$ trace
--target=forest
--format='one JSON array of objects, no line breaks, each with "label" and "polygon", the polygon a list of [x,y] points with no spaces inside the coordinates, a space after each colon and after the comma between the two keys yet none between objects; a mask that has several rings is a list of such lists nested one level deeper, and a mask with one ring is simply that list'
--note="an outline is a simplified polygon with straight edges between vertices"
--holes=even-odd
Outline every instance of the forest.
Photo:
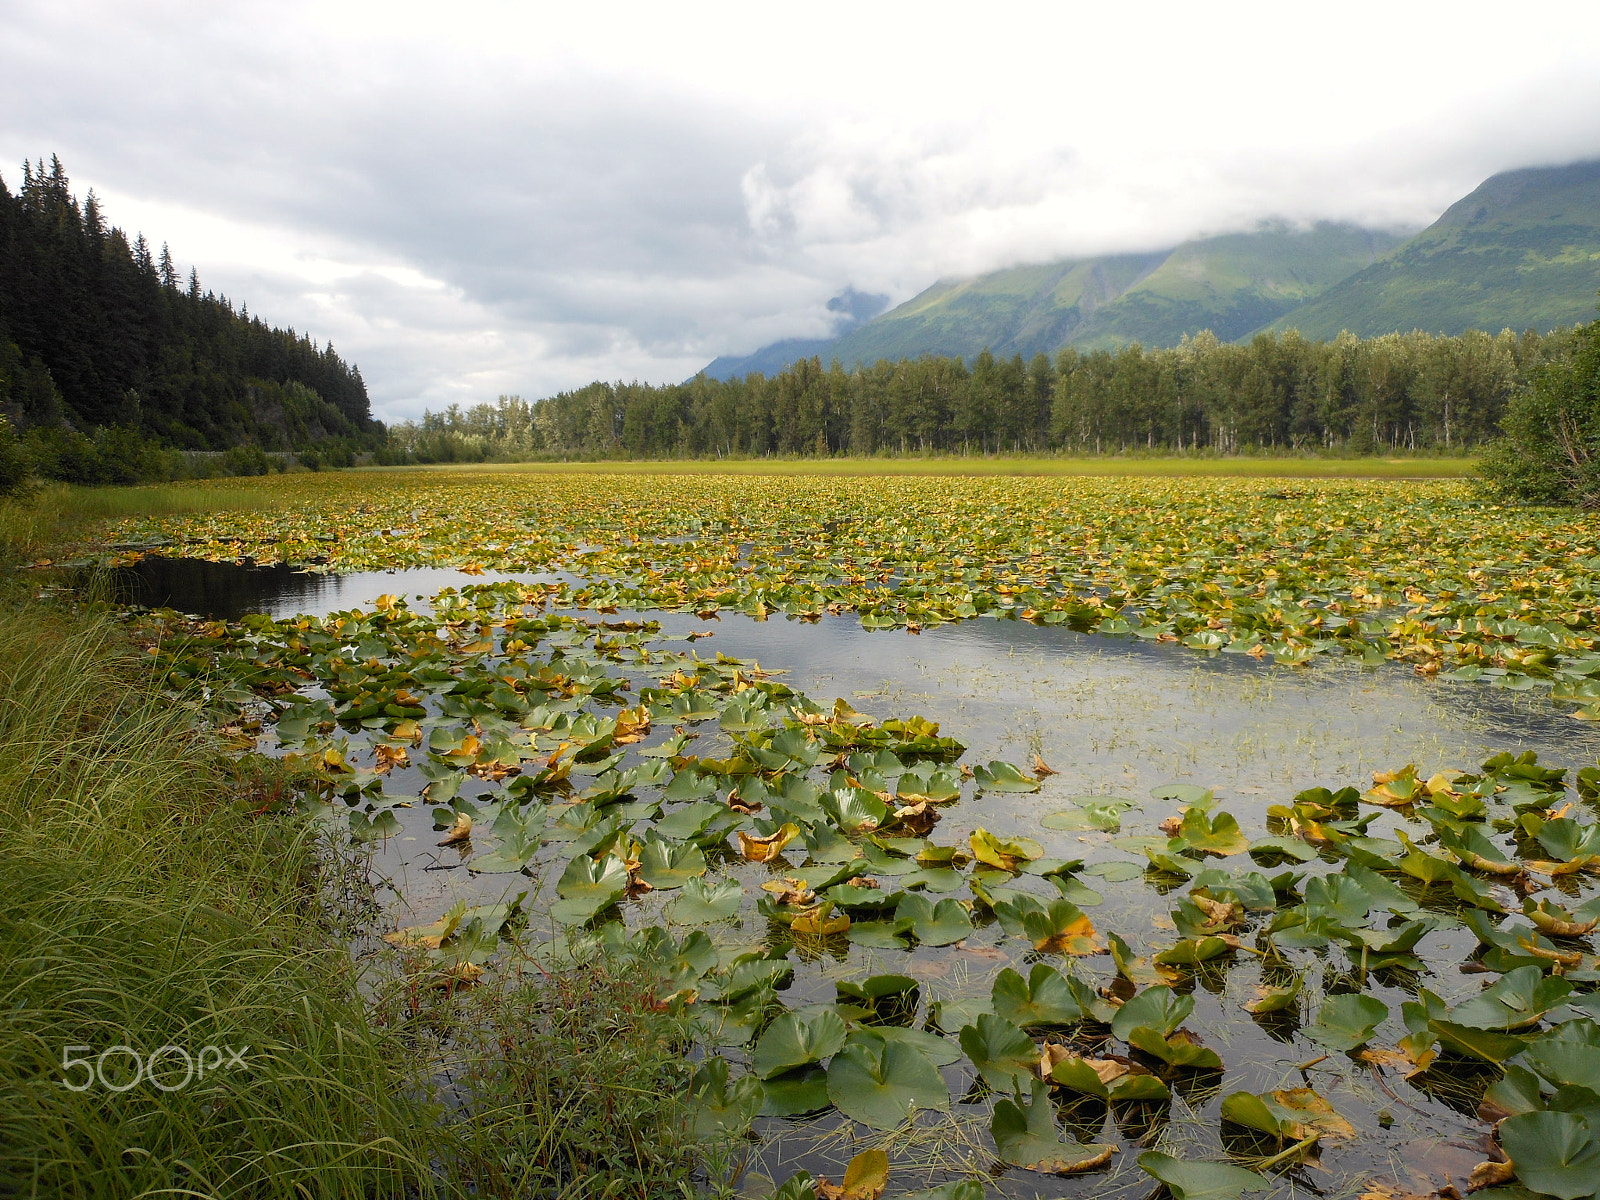
[{"label": "forest", "polygon": [[108,222],[92,190],[80,205],[59,158],[25,165],[15,194],[0,178],[0,411],[29,449],[38,473],[88,481],[157,451],[304,450],[335,458],[382,443],[383,427],[373,420],[360,371],[303,333],[274,327],[202,286],[194,270],[183,280],[166,245],[154,252],[142,234],[132,239]]},{"label": "forest", "polygon": [[1140,346],[999,359],[985,351],[968,364],[959,357],[923,357],[845,370],[837,361],[825,369],[817,358],[802,360],[769,378],[755,374],[721,383],[701,375],[682,384],[598,383],[531,402],[512,396],[465,409],[456,407],[390,428],[388,461],[477,461],[526,457],[712,457],[934,453],[1317,452],[1363,454],[1471,452],[1496,438],[1508,401],[1540,367],[1569,353],[1573,331],[1438,336],[1417,332],[1362,339],[1349,334],[1314,342],[1294,332],[1257,336],[1247,344],[1225,343],[1206,331],[1171,348],[1147,350]]}]

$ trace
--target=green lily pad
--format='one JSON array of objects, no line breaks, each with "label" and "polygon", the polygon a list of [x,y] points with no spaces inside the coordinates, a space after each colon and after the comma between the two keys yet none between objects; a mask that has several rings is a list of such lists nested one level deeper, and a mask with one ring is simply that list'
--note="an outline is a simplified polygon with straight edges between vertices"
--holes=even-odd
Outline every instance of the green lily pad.
[{"label": "green lily pad", "polygon": [[907,893],[901,899],[895,911],[896,921],[907,920],[911,921],[911,930],[921,944],[929,946],[944,946],[960,941],[973,932],[973,925],[968,911],[958,900],[947,898],[934,903],[915,893]]},{"label": "green lily pad", "polygon": [[1375,998],[1358,993],[1348,993],[1328,997],[1315,1020],[1305,1031],[1310,1038],[1331,1050],[1342,1051],[1353,1050],[1366,1042],[1379,1024],[1386,1019],[1389,1013],[1387,1006]]},{"label": "green lily pad", "polygon": [[641,878],[655,890],[669,890],[683,887],[690,880],[704,875],[708,868],[704,852],[694,843],[676,843],[649,837],[642,845],[639,857]]},{"label": "green lily pad", "polygon": [[1186,811],[1174,841],[1184,848],[1201,853],[1226,857],[1248,851],[1250,842],[1242,833],[1236,819],[1228,812],[1220,812],[1212,819],[1199,807],[1191,807]]},{"label": "green lily pad", "polygon": [[1122,882],[1136,878],[1143,874],[1145,868],[1136,863],[1119,860],[1088,864],[1081,873],[1097,876],[1109,883]]},{"label": "green lily pad", "polygon": [[1161,985],[1147,988],[1124,1003],[1117,1011],[1112,1023],[1112,1033],[1125,1042],[1133,1030],[1140,1027],[1152,1029],[1163,1038],[1175,1032],[1194,1010],[1194,997],[1178,995],[1168,986]]},{"label": "green lily pad", "polygon": [[1233,949],[1223,938],[1215,936],[1182,939],[1172,946],[1155,954],[1152,961],[1161,965],[1192,966],[1226,955]]},{"label": "green lily pad", "polygon": [[[832,1103],[828,1095],[826,1070],[821,1066],[809,1065],[771,1077],[763,1081],[764,1099],[761,1115],[775,1117],[789,1117],[806,1115],[829,1108]],[[804,1200],[814,1200],[814,1192],[807,1192]]]},{"label": "green lily pad", "polygon": [[1537,966],[1518,967],[1505,974],[1488,989],[1450,1010],[1449,1020],[1458,1025],[1491,1030],[1515,1030],[1537,1024],[1544,1015],[1564,1002],[1573,989],[1566,979],[1545,975]]},{"label": "green lily pad", "polygon": [[981,790],[993,792],[1029,793],[1040,791],[1041,785],[1037,779],[1024,773],[1015,765],[1000,761],[992,761],[986,767],[980,766],[974,769],[974,780]]},{"label": "green lily pad", "polygon": [[712,1057],[697,1071],[691,1082],[689,1118],[692,1133],[700,1139],[731,1135],[742,1136],[759,1113],[764,1102],[764,1089],[760,1081],[752,1076],[744,1076],[730,1084],[728,1063],[720,1057]]},{"label": "green lily pad", "polygon": [[1024,1029],[1044,1025],[1067,1025],[1081,1020],[1084,1013],[1066,978],[1048,963],[1036,963],[1026,980],[1013,968],[1004,968],[996,977],[992,987],[991,1002],[996,1014]]},{"label": "green lily pad", "polygon": [[1277,861],[1285,858],[1300,862],[1308,862],[1317,857],[1317,850],[1298,838],[1279,836],[1267,836],[1250,841],[1248,852],[1252,858],[1267,865],[1272,861]]},{"label": "green lily pad", "polygon": [[1238,1091],[1227,1096],[1222,1101],[1220,1114],[1223,1121],[1241,1125],[1281,1139],[1294,1136],[1296,1122],[1273,1112],[1260,1096],[1246,1091]]},{"label": "green lily pad", "polygon": [[853,921],[846,933],[846,937],[853,943],[874,948],[903,950],[909,948],[912,923],[909,919],[896,918],[882,921]]},{"label": "green lily pad", "polygon": [[804,1012],[788,1012],[777,1018],[762,1034],[752,1054],[751,1065],[755,1074],[762,1079],[828,1058],[843,1046],[846,1036],[846,1028],[843,1021],[832,1008],[820,1007]]},{"label": "green lily pad", "polygon": [[1527,1046],[1527,1039],[1511,1034],[1490,1029],[1468,1026],[1445,1020],[1429,1020],[1428,1028],[1441,1044],[1459,1054],[1497,1064],[1515,1056]]},{"label": "green lily pad", "polygon": [[1223,1064],[1215,1051],[1203,1046],[1189,1032],[1181,1030],[1164,1038],[1153,1028],[1141,1026],[1129,1031],[1126,1039],[1129,1045],[1174,1067],[1199,1070],[1220,1070]]},{"label": "green lily pad", "polygon": [[628,872],[623,862],[608,854],[597,861],[581,855],[570,861],[557,882],[557,893],[561,898],[550,910],[552,918],[565,924],[580,924],[621,899],[628,885]]},{"label": "green lily pad", "polygon": [[926,1030],[886,1025],[871,1026],[871,1033],[884,1039],[910,1045],[921,1053],[937,1067],[948,1066],[961,1060],[962,1052],[959,1042]]},{"label": "green lily pad", "polygon": [[920,986],[915,979],[899,974],[882,974],[868,977],[858,981],[836,981],[835,988],[839,1002],[870,1013],[871,1021],[905,1025],[914,1017],[920,1000]]},{"label": "green lily pad", "polygon": [[1554,1086],[1587,1085],[1600,1078],[1600,1026],[1591,1021],[1568,1021],[1528,1043],[1522,1061]]},{"label": "green lily pad", "polygon": [[1260,1174],[1229,1164],[1178,1159],[1159,1152],[1151,1151],[1140,1154],[1139,1166],[1166,1186],[1174,1200],[1236,1200],[1242,1192],[1266,1189],[1270,1182]]},{"label": "green lily pad", "polygon": [[1600,1138],[1596,1138],[1588,1120],[1574,1112],[1530,1112],[1506,1118],[1499,1127],[1500,1141],[1521,1182],[1538,1192],[1565,1200],[1579,1200],[1600,1191]]},{"label": "green lily pad", "polygon": [[1010,1164],[1045,1173],[1077,1173],[1104,1165],[1118,1147],[1107,1144],[1085,1145],[1060,1138],[1055,1123],[1055,1111],[1045,1084],[1035,1079],[1027,1104],[1005,1098],[997,1102],[991,1120],[991,1132],[1001,1159]]},{"label": "green lily pad", "polygon": [[1040,822],[1045,828],[1068,832],[1097,831],[1114,833],[1120,830],[1122,813],[1138,807],[1137,802],[1104,797],[1076,797],[1071,800],[1072,808],[1046,815]]},{"label": "green lily pad", "polygon": [[828,1068],[828,1094],[840,1112],[875,1129],[889,1130],[899,1127],[918,1109],[948,1109],[949,1096],[947,1087],[937,1068],[921,1051],[908,1044],[863,1031],[851,1036],[849,1043],[833,1056]]},{"label": "green lily pad", "polygon": [[1039,1049],[1030,1037],[1017,1025],[1001,1016],[986,1013],[978,1016],[975,1023],[966,1026],[959,1031],[961,1048],[990,1087],[1001,1092],[1020,1091],[1033,1077],[1039,1062]]},{"label": "green lily pad", "polygon": [[684,925],[698,925],[729,919],[737,914],[743,899],[743,887],[735,880],[708,881],[703,876],[687,880],[678,896],[666,907],[664,915],[669,922]]}]

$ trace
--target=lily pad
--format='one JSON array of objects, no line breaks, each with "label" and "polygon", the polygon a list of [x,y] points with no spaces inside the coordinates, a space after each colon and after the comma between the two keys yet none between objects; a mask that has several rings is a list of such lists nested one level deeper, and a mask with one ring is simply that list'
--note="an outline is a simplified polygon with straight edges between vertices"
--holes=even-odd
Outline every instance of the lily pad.
[{"label": "lily pad", "polygon": [[698,925],[729,919],[736,915],[743,900],[743,889],[736,880],[707,881],[703,876],[686,880],[680,893],[667,907],[664,916],[672,923],[684,925]]},{"label": "lily pad", "polygon": [[1315,1022],[1306,1028],[1305,1033],[1315,1041],[1331,1050],[1348,1051],[1363,1045],[1389,1014],[1387,1006],[1375,998],[1359,993],[1347,993],[1329,997],[1322,1007]]},{"label": "lily pad", "polygon": [[[832,1103],[827,1090],[827,1073],[821,1066],[811,1065],[770,1077],[763,1081],[764,1101],[761,1112],[763,1116],[786,1117],[806,1115],[829,1108]],[[813,1200],[809,1194],[805,1200]]]},{"label": "lily pad", "polygon": [[967,909],[956,899],[944,899],[934,903],[915,893],[907,893],[901,899],[895,911],[896,921],[910,920],[911,930],[921,944],[931,946],[944,946],[960,941],[973,932],[973,925]]},{"label": "lily pad", "polygon": [[1505,974],[1488,989],[1450,1010],[1449,1020],[1456,1024],[1480,1029],[1511,1031],[1537,1024],[1544,1015],[1564,1002],[1573,989],[1566,979],[1545,975],[1537,966],[1518,967]]},{"label": "lily pad", "polygon": [[557,882],[557,893],[561,898],[550,910],[553,919],[566,924],[580,924],[621,899],[628,885],[628,872],[623,863],[609,853],[597,861],[581,855],[570,861]]},{"label": "lily pad", "polygon": [[1122,814],[1139,806],[1136,802],[1105,797],[1078,797],[1069,802],[1075,807],[1046,815],[1040,822],[1045,828],[1068,832],[1095,831],[1116,833],[1120,830]]},{"label": "lily pad", "polygon": [[1242,1192],[1265,1189],[1270,1186],[1268,1180],[1260,1174],[1230,1164],[1179,1159],[1151,1150],[1140,1155],[1139,1166],[1166,1186],[1174,1200],[1236,1200]]},{"label": "lily pad", "polygon": [[704,875],[708,868],[704,852],[694,843],[675,843],[649,837],[642,845],[639,856],[641,878],[656,890],[669,890],[684,887],[690,880]]},{"label": "lily pad", "polygon": [[1576,1113],[1547,1111],[1526,1113],[1506,1118],[1499,1127],[1500,1141],[1521,1182],[1538,1192],[1565,1200],[1579,1200],[1600,1191],[1600,1138],[1596,1138],[1587,1119]]},{"label": "lily pad", "polygon": [[1000,1092],[1020,1091],[1033,1078],[1039,1062],[1039,1048],[1017,1025],[1001,1016],[986,1013],[978,1016],[976,1022],[960,1030],[960,1045],[988,1086]]},{"label": "lily pad", "polygon": [[1026,1103],[1005,1099],[997,1101],[991,1121],[991,1132],[1001,1159],[1010,1164],[1045,1173],[1074,1174],[1096,1169],[1105,1165],[1118,1148],[1114,1144],[1084,1144],[1060,1139],[1055,1122],[1055,1111],[1045,1084],[1037,1080],[1032,1084],[1030,1100]]},{"label": "lily pad", "polygon": [[1066,978],[1048,963],[1036,963],[1025,980],[1014,968],[1005,968],[996,977],[992,987],[991,1002],[996,1014],[1024,1029],[1044,1025],[1065,1025],[1079,1021],[1085,1015]]},{"label": "lily pad", "polygon": [[743,1076],[730,1084],[728,1062],[720,1057],[712,1057],[707,1060],[691,1080],[689,1119],[693,1134],[699,1138],[743,1135],[761,1110],[764,1099],[764,1089],[760,1081],[752,1076]]},{"label": "lily pad", "polygon": [[1015,765],[1001,761],[992,761],[986,767],[980,766],[974,769],[974,779],[981,790],[992,792],[1029,793],[1040,791],[1040,781],[1030,775],[1025,774]]},{"label": "lily pad", "polygon": [[892,1130],[905,1122],[913,1112],[922,1109],[946,1109],[950,1103],[948,1089],[938,1070],[924,1054],[904,1042],[892,1041],[865,1031],[857,1034],[832,1059],[828,1068],[828,1093],[835,1106],[846,1115],[875,1129]]},{"label": "lily pad", "polygon": [[1132,1030],[1141,1027],[1152,1029],[1161,1037],[1169,1036],[1177,1030],[1193,1011],[1195,1002],[1192,996],[1181,996],[1166,986],[1153,986],[1128,1000],[1118,1010],[1112,1022],[1112,1033],[1126,1042]]},{"label": "lily pad", "polygon": [[820,1007],[804,1012],[788,1012],[777,1018],[762,1034],[752,1054],[751,1065],[755,1074],[762,1079],[828,1058],[844,1045],[846,1034],[844,1022],[832,1008]]}]

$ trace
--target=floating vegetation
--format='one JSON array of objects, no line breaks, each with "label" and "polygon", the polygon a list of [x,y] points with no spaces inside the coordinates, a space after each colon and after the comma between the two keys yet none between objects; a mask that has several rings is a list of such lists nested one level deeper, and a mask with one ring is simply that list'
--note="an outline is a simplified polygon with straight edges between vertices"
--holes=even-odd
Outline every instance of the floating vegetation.
[{"label": "floating vegetation", "polygon": [[1600,715],[1600,657],[1595,638],[1600,579],[1600,525],[1591,514],[1487,506],[1456,482],[1318,482],[1283,490],[1276,482],[1168,479],[965,479],[959,488],[928,478],[596,477],[466,473],[299,476],[266,483],[284,507],[128,520],[115,529],[119,562],[170,550],[211,560],[287,562],[335,571],[431,566],[562,573],[544,585],[558,607],[740,613],[813,620],[852,612],[864,628],[912,631],[985,614],[1302,665],[1328,655],[1407,663],[1419,672],[1519,689],[1545,687],[1586,716]]},{"label": "floating vegetation", "polygon": [[[1600,770],[1569,773],[1526,754],[1494,756],[1470,770],[1396,767],[1361,787],[1309,788],[1241,821],[1211,789],[1159,786],[1146,797],[1051,797],[1048,771],[995,760],[963,768],[964,747],[925,715],[869,715],[843,699],[821,704],[750,660],[698,654],[648,621],[557,613],[563,587],[504,582],[442,592],[425,612],[394,596],[324,618],[197,623],[151,614],[154,656],[176,685],[202,680],[237,727],[256,713],[355,840],[396,836],[401,810],[429,808],[436,843],[473,873],[515,880],[503,904],[457,908],[394,939],[440,987],[470,986],[513,949],[553,961],[597,955],[645,983],[656,1003],[692,1017],[705,1058],[691,1086],[699,1135],[809,1121],[871,1139],[952,1127],[982,1145],[928,1184],[953,1197],[991,1167],[1024,1178],[1106,1173],[1118,1189],[1156,1178],[1179,1200],[1271,1187],[1384,1124],[1375,1109],[1414,1094],[1417,1127],[1490,1130],[1481,1175],[1573,1200],[1600,1187],[1591,1125],[1600,1119],[1596,929]],[[984,812],[990,792],[1025,798],[1034,816],[1003,828]],[[878,1161],[856,1158],[842,1187],[864,1196],[889,1185]],[[793,1174],[778,1194],[823,1194],[808,1174]],[[1465,931],[1466,956],[1444,954],[1442,936]],[[1462,970],[1494,981],[1462,993]]]}]

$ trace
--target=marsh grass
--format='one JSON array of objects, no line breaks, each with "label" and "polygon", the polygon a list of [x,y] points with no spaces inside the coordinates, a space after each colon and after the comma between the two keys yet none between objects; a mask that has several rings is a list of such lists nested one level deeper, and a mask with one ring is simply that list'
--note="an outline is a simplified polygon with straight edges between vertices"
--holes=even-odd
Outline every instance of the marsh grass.
[{"label": "marsh grass", "polygon": [[[320,859],[310,821],[266,814],[289,785],[271,766],[232,765],[197,738],[192,715],[155,690],[110,617],[89,609],[53,611],[0,596],[0,1003],[0,1194],[28,1196],[350,1196],[430,1192],[429,1112],[407,1097],[416,1093],[403,1060],[369,1024],[356,994],[349,957],[322,919]],[[76,1092],[86,1069],[63,1070],[63,1054],[92,1058],[118,1045],[144,1056],[169,1045],[197,1058],[205,1046],[241,1048],[244,1067],[219,1066],[185,1084],[182,1055],[164,1051],[159,1077],[116,1092],[98,1080]],[[101,1074],[118,1088],[134,1076],[131,1056],[114,1051]]]},{"label": "marsh grass", "polygon": [[203,486],[192,484],[147,485],[131,487],[82,487],[44,482],[21,494],[0,500],[0,560],[27,562],[44,557],[64,558],[89,542],[103,526],[128,517],[175,515],[219,511],[257,511],[280,507],[284,500],[269,487]]},{"label": "marsh grass", "polygon": [[474,1193],[501,1196],[545,1195],[600,1200],[723,1192],[744,1166],[741,1142],[693,1136],[686,1099],[696,1064],[688,1056],[696,1032],[687,1016],[662,1010],[626,974],[599,960],[548,972],[530,964],[460,998],[452,1088],[471,1117],[455,1129],[453,1175]]}]

